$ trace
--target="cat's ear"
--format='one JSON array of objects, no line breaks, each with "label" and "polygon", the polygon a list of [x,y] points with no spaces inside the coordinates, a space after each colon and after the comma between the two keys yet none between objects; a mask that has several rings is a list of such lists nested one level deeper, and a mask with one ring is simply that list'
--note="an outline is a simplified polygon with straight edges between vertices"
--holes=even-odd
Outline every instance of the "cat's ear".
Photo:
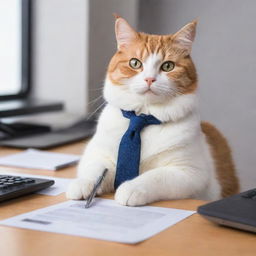
[{"label": "cat's ear", "polygon": [[173,35],[174,41],[174,43],[176,43],[181,47],[187,51],[189,53],[190,53],[192,48],[192,44],[195,38],[196,32],[197,19],[186,25]]},{"label": "cat's ear", "polygon": [[137,32],[130,26],[126,20],[117,15],[115,15],[116,19],[115,24],[115,31],[117,43],[118,49],[119,49],[128,45],[134,40],[137,38]]}]

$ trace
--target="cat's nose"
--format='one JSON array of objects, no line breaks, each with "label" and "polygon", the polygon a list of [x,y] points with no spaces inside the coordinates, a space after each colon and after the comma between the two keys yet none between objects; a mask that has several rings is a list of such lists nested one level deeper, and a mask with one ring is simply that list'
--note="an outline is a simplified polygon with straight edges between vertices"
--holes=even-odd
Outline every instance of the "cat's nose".
[{"label": "cat's nose", "polygon": [[153,77],[150,77],[143,79],[147,82],[148,86],[151,86],[152,83],[156,81],[157,80]]}]

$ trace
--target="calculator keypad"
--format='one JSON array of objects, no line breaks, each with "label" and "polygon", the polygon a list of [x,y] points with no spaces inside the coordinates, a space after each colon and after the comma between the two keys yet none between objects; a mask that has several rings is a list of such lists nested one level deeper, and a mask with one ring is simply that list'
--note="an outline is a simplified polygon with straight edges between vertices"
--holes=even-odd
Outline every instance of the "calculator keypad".
[{"label": "calculator keypad", "polygon": [[54,184],[54,180],[45,179],[43,178],[31,177],[27,176],[27,177],[16,175],[18,176],[14,175],[13,175],[4,174],[0,175],[0,202],[19,197],[24,195],[33,193],[38,191],[49,187]]},{"label": "calculator keypad", "polygon": [[4,175],[0,175],[0,188],[7,188],[17,186],[23,184],[35,183],[35,180],[30,178],[23,177],[17,176]]}]

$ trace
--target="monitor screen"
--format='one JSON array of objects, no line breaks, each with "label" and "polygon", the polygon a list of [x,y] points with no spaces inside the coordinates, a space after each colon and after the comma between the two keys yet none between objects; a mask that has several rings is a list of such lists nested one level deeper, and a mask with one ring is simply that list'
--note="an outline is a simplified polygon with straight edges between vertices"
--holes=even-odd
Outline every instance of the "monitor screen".
[{"label": "monitor screen", "polygon": [[31,70],[30,69],[31,44],[30,37],[30,20],[32,9],[32,0],[0,0],[0,124],[3,118],[15,117],[19,115],[25,115],[51,111],[63,110],[63,104],[59,102],[46,101],[41,99],[35,99],[30,97],[29,93],[30,86],[29,79]]},{"label": "monitor screen", "polygon": [[27,79],[28,74],[24,73],[24,69],[28,71],[29,70],[25,67],[28,62],[27,49],[23,48],[28,44],[25,42],[27,39],[28,25],[28,8],[29,8],[27,0],[1,0],[0,3],[0,100],[7,96],[9,97],[12,96],[14,97],[21,94],[26,90],[28,86]]}]

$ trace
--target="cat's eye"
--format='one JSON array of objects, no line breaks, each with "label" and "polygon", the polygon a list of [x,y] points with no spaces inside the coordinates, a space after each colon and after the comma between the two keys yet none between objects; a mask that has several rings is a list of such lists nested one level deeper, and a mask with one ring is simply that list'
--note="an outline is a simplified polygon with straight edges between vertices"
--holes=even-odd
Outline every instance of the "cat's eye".
[{"label": "cat's eye", "polygon": [[164,62],[161,66],[161,70],[165,72],[169,72],[174,69],[175,65],[174,62],[170,61],[168,61]]},{"label": "cat's eye", "polygon": [[134,69],[138,69],[142,67],[142,65],[141,61],[135,58],[132,58],[129,62],[130,67],[132,67]]}]

